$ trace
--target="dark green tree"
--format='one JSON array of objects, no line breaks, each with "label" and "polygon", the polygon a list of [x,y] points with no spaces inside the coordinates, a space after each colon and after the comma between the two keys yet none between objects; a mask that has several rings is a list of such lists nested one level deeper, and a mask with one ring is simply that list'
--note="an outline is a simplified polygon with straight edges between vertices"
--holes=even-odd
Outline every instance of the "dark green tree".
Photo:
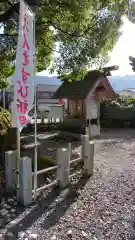
[{"label": "dark green tree", "polygon": [[129,56],[130,65],[132,66],[132,69],[135,73],[135,58],[131,56]]},{"label": "dark green tree", "polygon": [[[122,21],[122,16],[128,14],[128,0],[122,0],[118,1],[112,0],[56,0],[25,0],[36,14],[36,41],[37,71],[44,70],[51,66],[51,70],[56,70],[59,75],[70,73],[72,78],[76,79],[81,70],[81,75],[86,73],[84,72],[93,65],[98,68],[105,64],[108,59],[108,53],[113,47],[119,36],[119,31]],[[17,0],[0,0],[0,26],[2,26],[4,31],[0,36],[0,56],[4,57],[5,61],[7,61],[6,65],[14,69],[15,52],[17,44],[18,24],[19,8],[19,4]],[[134,1],[131,7],[131,16],[134,21]]]}]

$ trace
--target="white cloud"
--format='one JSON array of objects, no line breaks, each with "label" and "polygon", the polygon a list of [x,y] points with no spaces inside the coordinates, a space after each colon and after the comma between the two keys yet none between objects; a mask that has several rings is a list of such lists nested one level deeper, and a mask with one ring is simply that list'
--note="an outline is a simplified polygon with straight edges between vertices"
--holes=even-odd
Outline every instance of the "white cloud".
[{"label": "white cloud", "polygon": [[128,19],[124,17],[123,19],[124,23],[120,30],[121,32],[122,30],[122,34],[119,39],[111,54],[109,65],[119,65],[119,70],[117,71],[112,72],[112,75],[130,75],[134,74],[130,65],[129,64],[129,55],[134,56],[135,58],[135,24],[132,24]]}]

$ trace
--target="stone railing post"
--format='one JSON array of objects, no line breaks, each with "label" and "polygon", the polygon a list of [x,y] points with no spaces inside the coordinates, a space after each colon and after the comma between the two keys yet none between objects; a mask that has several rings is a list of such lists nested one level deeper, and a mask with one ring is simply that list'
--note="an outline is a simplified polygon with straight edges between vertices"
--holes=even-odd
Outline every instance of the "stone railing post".
[{"label": "stone railing post", "polygon": [[68,186],[69,182],[70,165],[71,149],[71,145],[69,142],[67,150],[66,148],[58,148],[57,151],[57,163],[58,167],[57,174],[57,178],[59,182],[60,187],[64,188]]},{"label": "stone railing post", "polygon": [[82,138],[82,146],[83,144],[82,152],[82,156],[84,160],[84,170],[87,174],[91,176],[92,174],[93,176],[93,172],[94,158],[94,143],[93,141],[89,141],[89,139],[88,135],[83,135]]},{"label": "stone railing post", "polygon": [[20,203],[24,206],[26,206],[32,203],[32,162],[31,158],[28,157],[24,157],[20,159],[19,166],[19,199]]},{"label": "stone railing post", "polygon": [[16,174],[14,170],[16,169],[16,160],[17,162],[16,155],[16,151],[8,151],[6,152],[5,153],[5,179],[6,191],[8,192],[12,192],[14,187],[16,184]]}]

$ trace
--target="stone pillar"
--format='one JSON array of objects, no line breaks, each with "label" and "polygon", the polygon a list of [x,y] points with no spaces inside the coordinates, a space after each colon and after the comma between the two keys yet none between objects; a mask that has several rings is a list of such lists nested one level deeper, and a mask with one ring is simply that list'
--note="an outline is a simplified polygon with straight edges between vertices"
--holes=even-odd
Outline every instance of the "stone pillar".
[{"label": "stone pillar", "polygon": [[100,102],[98,102],[98,118],[97,122],[98,130],[98,136],[100,136]]},{"label": "stone pillar", "polygon": [[91,176],[92,174],[93,176],[93,172],[94,158],[94,143],[93,141],[89,141],[89,139],[88,135],[84,135],[83,137],[82,135],[82,146],[83,144],[82,152],[82,156],[84,160],[84,170],[87,174]]},{"label": "stone pillar", "polygon": [[53,123],[56,123],[56,117],[53,117]]},{"label": "stone pillar", "polygon": [[16,184],[16,174],[14,170],[16,170],[16,151],[7,151],[9,152],[5,152],[5,178],[6,188],[7,192],[9,192],[13,191],[13,188]]},{"label": "stone pillar", "polygon": [[88,150],[89,140],[89,136],[87,135],[81,135],[82,147],[82,156],[85,157],[83,156],[88,156]]},{"label": "stone pillar", "polygon": [[24,206],[26,206],[32,203],[32,163],[31,158],[27,157],[24,157],[20,159],[19,168],[19,199],[20,203]]},{"label": "stone pillar", "polygon": [[44,116],[42,116],[41,119],[41,124],[44,124]]},{"label": "stone pillar", "polygon": [[87,174],[91,176],[92,175],[93,175],[94,160],[94,142],[92,141],[90,141],[88,147],[88,157],[85,158],[84,165],[84,170],[86,170]]},{"label": "stone pillar", "polygon": [[57,178],[61,187],[64,188],[68,186],[69,182],[70,165],[71,149],[71,144],[68,144],[68,148],[67,149],[65,148],[58,148],[57,151],[57,163],[58,167],[57,174]]}]

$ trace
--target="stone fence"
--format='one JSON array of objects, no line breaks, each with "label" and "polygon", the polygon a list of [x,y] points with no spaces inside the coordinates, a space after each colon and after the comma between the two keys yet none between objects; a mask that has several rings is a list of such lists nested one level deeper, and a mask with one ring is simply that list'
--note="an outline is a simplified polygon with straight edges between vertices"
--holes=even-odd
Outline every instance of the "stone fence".
[{"label": "stone fence", "polygon": [[[16,151],[9,151],[5,153],[5,172],[6,188],[7,192],[9,192],[13,191],[14,186],[16,186],[17,182],[17,177],[19,180],[19,185],[17,188],[17,193],[18,201],[25,206],[26,206],[32,203],[33,195],[35,196],[37,193],[41,191],[51,187],[55,185],[57,185],[63,188],[67,187],[70,181],[70,168],[72,164],[76,162],[83,161],[83,166],[82,172],[90,176],[93,174],[94,152],[94,142],[90,141],[87,135],[82,135],[82,154],[79,158],[71,160],[71,143],[68,144],[67,148],[59,148],[57,149],[57,153],[56,166],[50,167],[36,172],[36,175],[32,170],[32,159],[28,157],[27,156],[20,159],[19,164],[19,171],[17,171],[17,164]],[[43,186],[39,188],[33,189],[32,179],[36,179],[38,175],[43,174],[47,172],[55,171],[56,169],[56,179],[48,184]]]}]

